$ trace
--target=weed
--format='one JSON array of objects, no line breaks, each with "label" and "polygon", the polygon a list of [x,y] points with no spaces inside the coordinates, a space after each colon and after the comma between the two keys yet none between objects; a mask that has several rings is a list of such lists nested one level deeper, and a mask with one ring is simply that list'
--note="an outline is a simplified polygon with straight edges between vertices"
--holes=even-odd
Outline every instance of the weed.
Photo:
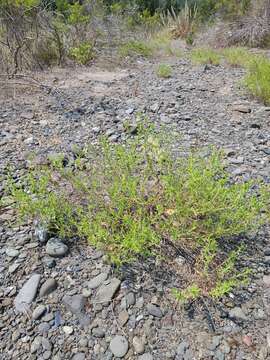
[{"label": "weed", "polygon": [[148,57],[152,55],[153,54],[153,50],[151,46],[146,43],[147,42],[136,40],[132,40],[122,45],[119,49],[119,53],[121,57],[134,56]]},{"label": "weed", "polygon": [[87,42],[83,42],[76,47],[74,47],[70,49],[70,57],[72,57],[76,62],[80,64],[85,65],[94,58],[94,55],[93,44],[91,44]]},{"label": "weed", "polygon": [[200,49],[194,49],[191,53],[191,57],[192,61],[196,64],[206,64],[219,65],[221,60],[221,57],[219,53],[211,49],[206,48],[202,48]]},{"label": "weed", "polygon": [[157,73],[158,77],[164,78],[168,78],[172,76],[172,67],[170,65],[164,64],[160,64],[157,69]]},{"label": "weed", "polygon": [[[175,297],[184,301],[202,296],[220,297],[239,285],[247,281],[249,271],[245,269],[241,272],[236,270],[235,264],[242,249],[237,249],[228,254],[220,249],[219,242],[255,230],[266,221],[269,201],[268,189],[258,185],[256,192],[251,190],[254,186],[253,182],[232,184],[229,175],[224,168],[222,155],[214,149],[207,159],[193,153],[186,157],[176,159],[170,149],[171,142],[163,134],[158,134],[142,120],[138,125],[137,135],[131,138],[124,144],[111,144],[104,138],[98,147],[92,147],[83,151],[76,151],[76,159],[68,162],[63,162],[63,156],[51,158],[50,165],[31,170],[24,180],[19,184],[10,179],[8,187],[8,191],[21,214],[47,224],[62,237],[78,237],[87,239],[91,244],[106,251],[110,260],[117,265],[133,261],[139,257],[158,255],[169,261],[166,257],[171,242],[174,248],[186,249],[193,254],[194,262],[189,265],[191,276],[187,275],[185,279],[186,286],[184,290],[174,290]],[[166,254],[163,249],[161,243],[166,245]]]},{"label": "weed", "polygon": [[251,94],[260,99],[265,103],[263,104],[270,105],[270,61],[266,57],[260,56],[253,56],[248,66],[248,73],[244,79],[244,83],[247,88],[251,93]]}]

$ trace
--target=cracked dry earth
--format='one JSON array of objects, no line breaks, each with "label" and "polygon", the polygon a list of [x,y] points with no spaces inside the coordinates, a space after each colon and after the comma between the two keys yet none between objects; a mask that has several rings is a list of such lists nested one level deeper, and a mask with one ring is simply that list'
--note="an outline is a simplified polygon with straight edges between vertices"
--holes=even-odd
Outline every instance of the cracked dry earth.
[{"label": "cracked dry earth", "polygon": [[[104,261],[103,254],[82,242],[66,244],[54,239],[44,242],[45,233],[29,224],[18,225],[12,209],[4,208],[0,213],[0,359],[67,359],[80,360],[84,359],[103,360],[118,358],[147,360],[248,359],[270,359],[270,246],[269,229],[264,228],[255,235],[245,239],[248,251],[239,261],[254,269],[254,276],[250,285],[231,294],[218,303],[207,301],[197,302],[183,308],[174,303],[170,289],[179,283],[179,275],[164,264],[152,259],[116,271]],[[239,83],[244,73],[241,69],[218,66],[192,66],[187,59],[168,59],[174,69],[171,79],[157,79],[155,63],[143,62],[134,67],[110,72],[96,68],[64,70],[58,70],[38,76],[42,89],[35,82],[14,88],[0,90],[0,173],[5,177],[9,166],[14,165],[13,174],[15,178],[26,172],[31,152],[37,154],[37,162],[51,152],[64,152],[70,155],[73,144],[81,145],[96,141],[99,134],[106,134],[112,142],[125,140],[124,124],[126,120],[134,121],[137,113],[144,113],[158,125],[164,124],[180,133],[182,151],[214,145],[225,150],[228,168],[235,180],[244,180],[254,177],[270,182],[270,109],[246,96]],[[180,275],[183,260],[179,254],[172,260]],[[62,256],[55,258],[55,251]]]}]

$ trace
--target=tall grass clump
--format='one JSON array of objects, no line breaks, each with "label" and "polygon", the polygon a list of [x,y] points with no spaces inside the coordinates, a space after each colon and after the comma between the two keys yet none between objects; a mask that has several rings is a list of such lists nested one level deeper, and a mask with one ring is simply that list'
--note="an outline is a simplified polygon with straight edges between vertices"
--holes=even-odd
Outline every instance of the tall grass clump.
[{"label": "tall grass clump", "polygon": [[247,88],[251,94],[263,101],[265,105],[270,105],[270,60],[263,56],[253,56],[248,67],[248,73],[244,79],[244,83]]},{"label": "tall grass clump", "polygon": [[240,243],[230,252],[223,251],[221,245],[236,237],[257,229],[266,221],[266,212],[268,204],[266,188],[258,185],[254,192],[254,182],[232,183],[229,175],[224,168],[222,154],[214,149],[209,157],[203,157],[199,154],[191,154],[184,158],[176,158],[165,135],[157,134],[152,128],[139,123],[137,134],[129,139],[125,144],[112,144],[104,138],[98,146],[78,152],[68,163],[61,158],[51,159],[50,165],[30,169],[29,174],[18,183],[10,179],[7,186],[7,197],[11,198],[22,217],[31,218],[47,225],[51,231],[62,237],[72,238],[77,237],[85,239],[92,245],[105,251],[110,261],[117,265],[134,261],[149,256],[158,256],[163,258],[165,263],[171,263],[173,259],[169,258],[170,248],[182,250],[191,254],[192,261],[187,259],[188,273],[182,272],[187,288],[174,291],[177,298],[185,300],[203,295],[218,297],[230,292],[233,288],[247,281],[248,269],[236,270],[235,265],[240,255]]},{"label": "tall grass clump", "polygon": [[242,47],[228,47],[230,48],[225,48],[222,52],[222,54],[229,65],[237,67],[239,66],[243,66],[245,67],[249,65],[251,58],[251,53],[246,48]]},{"label": "tall grass clump", "polygon": [[119,53],[121,57],[127,57],[127,56],[131,57],[135,56],[146,57],[150,57],[153,53],[153,48],[148,44],[144,41],[136,40],[131,40],[124,43],[126,44],[121,45],[119,49]]},{"label": "tall grass clump", "polygon": [[216,51],[212,49],[204,48],[197,48],[199,49],[194,49],[191,53],[191,59],[193,63],[198,64],[206,64],[219,65],[221,60],[221,55]]}]

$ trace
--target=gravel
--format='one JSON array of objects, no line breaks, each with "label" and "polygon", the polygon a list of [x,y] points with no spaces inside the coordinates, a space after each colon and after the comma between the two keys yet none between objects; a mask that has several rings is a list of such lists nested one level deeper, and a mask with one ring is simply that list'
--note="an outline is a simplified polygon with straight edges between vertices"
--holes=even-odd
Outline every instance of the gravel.
[{"label": "gravel", "polygon": [[[257,234],[239,239],[245,242],[247,250],[238,263],[252,268],[255,275],[248,286],[233,292],[214,305],[212,301],[194,302],[185,307],[176,305],[170,289],[183,286],[182,273],[189,260],[183,251],[172,254],[172,265],[159,259],[145,259],[117,269],[107,263],[103,252],[90,246],[82,239],[64,240],[49,232],[45,224],[18,222],[13,209],[6,209],[0,213],[0,353],[4,360],[16,358],[26,360],[31,356],[36,359],[76,359],[111,360],[119,354],[129,360],[210,359],[267,359],[270,355],[269,305],[270,301],[269,259],[270,240],[268,227],[262,228]],[[58,90],[49,94],[40,90],[19,92],[16,97],[2,99],[0,93],[0,176],[6,177],[9,168],[14,166],[13,177],[17,180],[26,173],[33,161],[29,155],[36,151],[38,164],[46,163],[48,154],[63,152],[66,163],[75,159],[74,147],[95,143],[98,135],[108,134],[111,141],[121,142],[131,135],[136,136],[136,115],[140,113],[149,117],[157,127],[165,126],[180,156],[199,148],[204,155],[210,145],[224,150],[225,163],[235,182],[259,179],[270,184],[270,158],[269,111],[260,103],[249,98],[239,87],[244,70],[220,66],[192,67],[188,60],[167,58],[173,69],[173,78],[166,80],[157,78],[155,72],[156,64],[148,61],[126,70],[107,71],[98,69],[78,68],[71,72],[62,69],[41,75]],[[133,125],[126,129],[127,120]],[[174,137],[175,132],[180,138]]]}]

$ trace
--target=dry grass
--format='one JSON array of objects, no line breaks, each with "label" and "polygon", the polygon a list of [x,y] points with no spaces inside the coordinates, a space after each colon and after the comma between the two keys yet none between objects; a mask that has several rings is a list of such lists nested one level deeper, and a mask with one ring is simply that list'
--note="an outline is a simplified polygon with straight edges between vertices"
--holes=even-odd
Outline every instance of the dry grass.
[{"label": "dry grass", "polygon": [[225,42],[222,46],[233,46],[237,45],[253,47],[265,47],[269,45],[270,37],[270,0],[262,0],[260,1],[254,1],[250,11],[247,15],[240,18],[231,23],[225,24],[223,28],[221,28],[219,33],[217,33],[217,44],[220,38],[224,38]]}]

